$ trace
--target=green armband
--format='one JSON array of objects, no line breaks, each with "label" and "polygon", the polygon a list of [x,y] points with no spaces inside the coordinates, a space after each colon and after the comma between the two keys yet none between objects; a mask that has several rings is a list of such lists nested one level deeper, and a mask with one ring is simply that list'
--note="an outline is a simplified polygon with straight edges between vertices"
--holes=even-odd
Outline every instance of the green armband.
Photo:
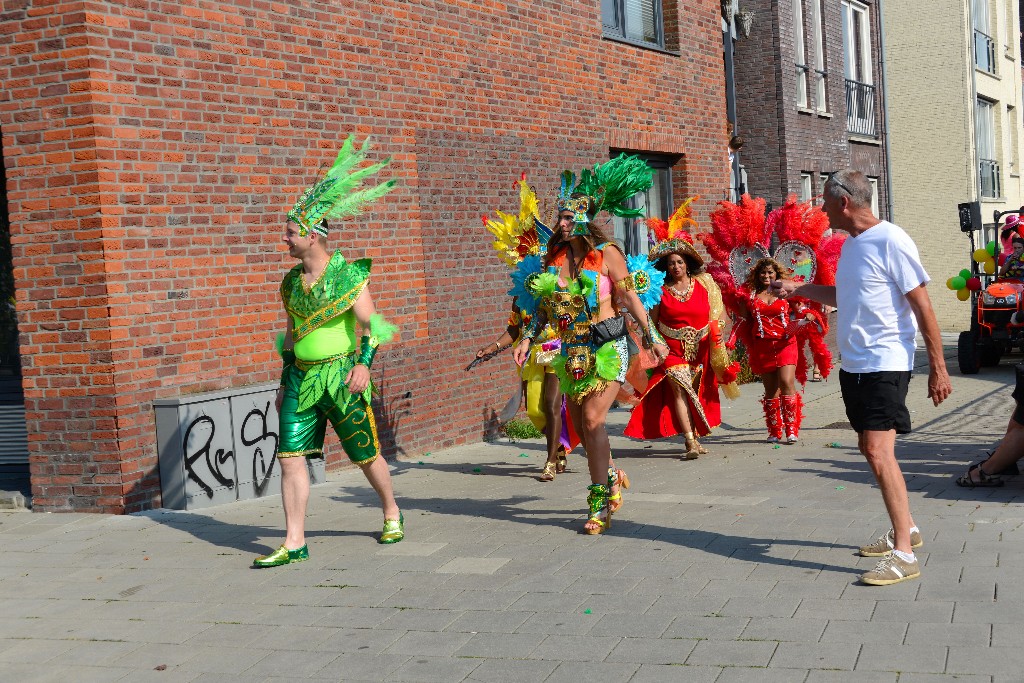
[{"label": "green armband", "polygon": [[365,335],[361,337],[359,354],[355,364],[361,364],[370,369],[377,350],[379,343],[376,337]]}]

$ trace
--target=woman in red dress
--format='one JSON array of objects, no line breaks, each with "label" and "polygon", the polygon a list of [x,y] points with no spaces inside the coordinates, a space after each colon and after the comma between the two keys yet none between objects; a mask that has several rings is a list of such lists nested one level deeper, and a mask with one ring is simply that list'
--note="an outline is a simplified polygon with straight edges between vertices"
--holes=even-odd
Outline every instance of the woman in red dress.
[{"label": "woman in red dress", "polygon": [[744,285],[747,296],[737,301],[747,326],[746,345],[751,372],[761,377],[765,393],[762,402],[769,435],[767,441],[771,443],[785,442],[791,444],[798,441],[802,415],[802,403],[796,388],[796,368],[798,360],[798,341],[796,332],[798,325],[816,321],[815,313],[798,301],[778,299],[770,294],[770,285],[775,280],[791,277],[792,272],[772,258],[762,258],[754,265]]},{"label": "woman in red dress", "polygon": [[663,364],[653,370],[646,392],[636,407],[624,432],[626,436],[646,440],[683,434],[686,448],[682,458],[689,460],[707,452],[696,437],[708,434],[721,423],[719,381],[729,386],[723,388],[731,398],[739,394],[734,384],[737,366],[731,366],[722,339],[721,328],[724,311],[721,293],[711,276],[704,272],[703,260],[693,247],[686,233],[677,232],[674,238],[660,242],[649,255],[657,269],[666,272],[661,301],[651,310],[651,317],[671,351]]}]

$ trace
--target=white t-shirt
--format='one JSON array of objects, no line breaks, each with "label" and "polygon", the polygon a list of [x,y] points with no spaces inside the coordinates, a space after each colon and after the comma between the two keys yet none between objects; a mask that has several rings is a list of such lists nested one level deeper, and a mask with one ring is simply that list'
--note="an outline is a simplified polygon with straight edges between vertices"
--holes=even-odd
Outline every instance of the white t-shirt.
[{"label": "white t-shirt", "polygon": [[887,221],[883,221],[854,237],[848,237],[843,245],[836,273],[837,324],[836,328],[842,369],[852,373],[912,370],[918,328],[916,319],[905,295],[930,279],[921,263],[917,247],[904,230]]}]

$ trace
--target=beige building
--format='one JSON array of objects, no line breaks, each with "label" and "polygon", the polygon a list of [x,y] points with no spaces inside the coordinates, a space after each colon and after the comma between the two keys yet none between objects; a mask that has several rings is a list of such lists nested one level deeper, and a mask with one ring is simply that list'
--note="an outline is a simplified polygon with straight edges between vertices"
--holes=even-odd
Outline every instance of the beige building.
[{"label": "beige building", "polygon": [[960,232],[957,211],[958,203],[979,200],[986,234],[976,236],[980,242],[995,236],[994,212],[1019,208],[1023,202],[1021,176],[1022,82],[1019,0],[930,0],[926,3],[888,0],[882,5],[885,31],[885,57],[894,221],[906,229],[918,244],[925,266],[934,282],[931,294],[943,332],[968,329],[970,309],[943,285],[947,279],[972,263],[968,235]]}]

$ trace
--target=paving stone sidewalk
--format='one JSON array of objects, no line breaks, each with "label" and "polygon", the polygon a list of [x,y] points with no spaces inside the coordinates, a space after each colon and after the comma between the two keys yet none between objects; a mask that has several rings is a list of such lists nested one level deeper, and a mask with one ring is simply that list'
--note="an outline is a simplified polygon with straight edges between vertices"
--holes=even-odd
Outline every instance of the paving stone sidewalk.
[{"label": "paving stone sidewalk", "polygon": [[1022,476],[1001,489],[959,489],[952,480],[1001,436],[1012,408],[1010,364],[970,377],[954,376],[954,395],[937,410],[926,398],[924,374],[910,384],[915,432],[897,443],[923,539],[921,579],[885,588],[860,585],[856,577],[875,563],[854,553],[889,527],[884,508],[846,422],[836,381],[807,385],[807,421],[798,446],[765,445],[755,386],[724,410],[726,425],[705,443],[713,453],[690,463],[679,460],[680,442],[636,443],[619,436],[629,413],[612,412],[613,449],[634,483],[610,532],[601,538],[581,535],[586,481],[584,459],[571,455],[570,471],[549,484],[535,481],[543,458],[541,442],[470,445],[394,464],[395,484],[407,522],[407,540],[394,546],[379,546],[380,508],[359,472],[344,470],[314,489],[310,504],[310,561],[273,570],[250,570],[250,560],[281,543],[283,521],[277,497],[190,513],[160,511],[128,516],[0,512],[0,680],[25,681],[498,681],[910,683],[1024,681]]}]

